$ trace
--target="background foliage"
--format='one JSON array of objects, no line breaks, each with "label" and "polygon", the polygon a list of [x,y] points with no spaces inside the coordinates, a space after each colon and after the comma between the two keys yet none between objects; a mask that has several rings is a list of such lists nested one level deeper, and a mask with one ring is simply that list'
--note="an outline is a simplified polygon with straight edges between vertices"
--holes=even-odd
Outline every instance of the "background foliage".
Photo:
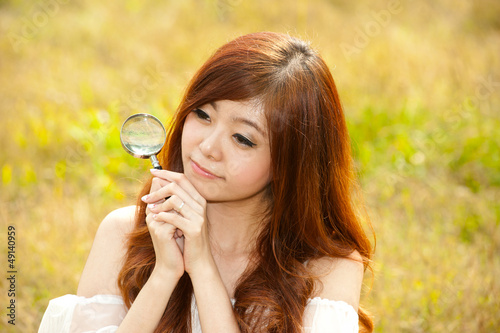
[{"label": "background foliage", "polygon": [[[17,326],[7,325],[6,278],[0,278],[2,332],[35,332],[50,299],[75,291],[98,224],[109,210],[135,203],[135,195],[148,171],[150,163],[127,156],[119,144],[119,127],[127,116],[138,111],[155,114],[166,123],[192,74],[217,47],[243,33],[265,30],[285,32],[310,40],[318,48],[333,71],[345,110],[361,180],[377,239],[373,280],[367,276],[367,290],[373,281],[373,288],[362,299],[374,316],[377,332],[495,332],[500,330],[500,226],[500,157],[499,150],[500,100],[500,2],[492,0],[353,1],[341,0],[252,1],[246,0],[138,0],[108,1],[44,0],[36,1],[0,0],[0,193],[1,245],[6,244],[8,224],[17,230]],[[3,245],[1,268],[7,267],[7,251]]]}]

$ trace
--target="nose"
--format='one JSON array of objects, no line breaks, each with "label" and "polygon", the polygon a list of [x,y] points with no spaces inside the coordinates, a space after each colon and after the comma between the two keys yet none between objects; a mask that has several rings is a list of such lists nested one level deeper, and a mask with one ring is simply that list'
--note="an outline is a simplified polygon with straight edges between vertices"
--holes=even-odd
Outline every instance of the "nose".
[{"label": "nose", "polygon": [[208,132],[203,138],[199,145],[200,151],[207,159],[219,161],[222,157],[221,143],[222,137],[218,131],[214,129],[214,130]]}]

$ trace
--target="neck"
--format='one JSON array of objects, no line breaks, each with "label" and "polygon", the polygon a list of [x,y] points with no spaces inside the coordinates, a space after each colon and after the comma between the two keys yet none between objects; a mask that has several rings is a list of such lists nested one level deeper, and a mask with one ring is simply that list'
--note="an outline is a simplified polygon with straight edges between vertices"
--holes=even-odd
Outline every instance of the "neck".
[{"label": "neck", "polygon": [[239,256],[243,255],[248,256],[253,249],[257,235],[260,230],[262,215],[265,207],[260,200],[229,202],[217,202],[207,203],[207,215],[210,227],[209,229],[212,248],[214,255],[225,257],[226,256]]}]

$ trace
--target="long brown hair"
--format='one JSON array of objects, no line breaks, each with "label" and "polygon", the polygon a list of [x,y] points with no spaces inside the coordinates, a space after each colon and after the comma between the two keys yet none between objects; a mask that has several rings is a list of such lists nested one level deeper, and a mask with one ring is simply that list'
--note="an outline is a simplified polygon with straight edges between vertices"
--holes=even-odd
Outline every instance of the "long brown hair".
[{"label": "long brown hair", "polygon": [[[239,280],[235,292],[234,313],[243,332],[301,332],[304,308],[314,291],[314,278],[303,264],[309,260],[324,257],[348,257],[355,250],[361,254],[365,268],[369,267],[372,248],[353,203],[353,191],[357,184],[351,156],[350,141],[342,108],[331,73],[322,58],[303,41],[283,34],[260,32],[239,37],[218,49],[199,70],[190,82],[169,130],[167,144],[159,157],[163,168],[183,173],[181,154],[181,137],[185,119],[192,110],[207,103],[223,100],[245,101],[256,100],[260,102],[266,115],[269,132],[272,179],[267,190],[269,203],[250,265]],[[118,283],[126,304],[129,308],[150,275],[155,263],[155,253],[145,220],[146,204],[138,199],[135,228],[128,238],[128,250]],[[176,286],[155,332],[190,332],[190,309],[193,290],[189,276],[185,273]],[[368,332],[373,331],[373,321],[360,307],[358,311],[361,326]],[[150,191],[151,181],[140,192],[139,198]]]}]

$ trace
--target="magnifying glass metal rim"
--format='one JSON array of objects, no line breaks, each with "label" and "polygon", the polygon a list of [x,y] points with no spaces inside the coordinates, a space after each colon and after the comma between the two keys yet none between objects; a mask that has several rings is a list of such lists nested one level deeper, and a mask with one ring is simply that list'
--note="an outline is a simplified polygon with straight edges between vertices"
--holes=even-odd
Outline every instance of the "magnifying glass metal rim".
[{"label": "magnifying glass metal rim", "polygon": [[144,155],[138,154],[130,150],[129,149],[129,148],[124,145],[122,136],[123,132],[123,129],[126,123],[133,118],[142,117],[150,118],[157,122],[161,127],[163,131],[165,139],[166,139],[166,131],[161,121],[156,117],[150,114],[144,113],[139,113],[129,116],[123,123],[120,132],[120,141],[123,148],[131,155],[137,158],[147,159],[151,157],[152,156],[154,156],[160,152],[164,145],[164,141],[161,147],[156,151],[152,152],[151,155]]}]

